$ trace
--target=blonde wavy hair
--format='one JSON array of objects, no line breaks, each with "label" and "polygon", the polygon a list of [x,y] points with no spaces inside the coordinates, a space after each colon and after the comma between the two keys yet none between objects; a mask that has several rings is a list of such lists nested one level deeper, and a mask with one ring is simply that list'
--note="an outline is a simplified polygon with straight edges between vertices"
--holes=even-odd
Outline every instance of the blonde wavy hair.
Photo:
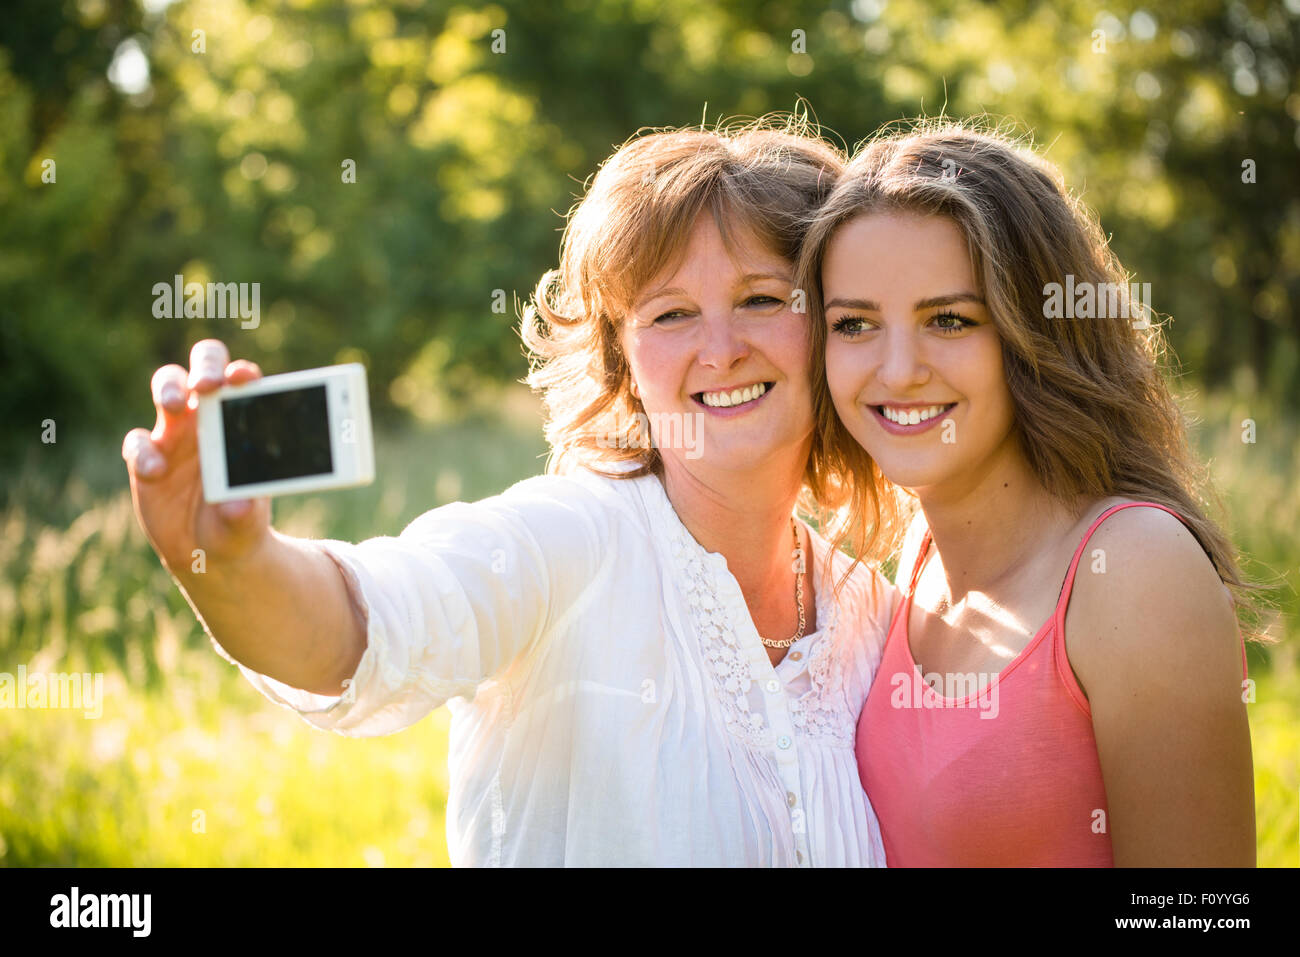
[{"label": "blonde wavy hair", "polygon": [[[1118,319],[1066,319],[1045,317],[1046,288],[1070,275],[1097,288],[1129,288],[1129,279],[1091,211],[1067,191],[1060,171],[1025,144],[981,121],[922,120],[877,134],[855,155],[808,231],[795,279],[808,293],[816,359],[824,362],[827,333],[819,279],[827,249],[841,226],[859,216],[888,210],[949,217],[967,239],[976,279],[1001,340],[1006,379],[1014,403],[1015,425],[1032,468],[1045,489],[1067,503],[1121,496],[1160,503],[1181,514],[1238,601],[1239,615],[1257,607],[1233,545],[1201,508],[1200,491],[1209,489],[1207,478],[1189,449],[1183,416],[1167,384],[1161,362],[1168,350],[1160,323],[1135,329],[1127,296],[1121,296]],[[849,501],[839,545],[850,543],[860,552],[874,546],[892,550],[898,524],[879,504],[882,474],[836,416],[824,376],[816,381],[815,405],[829,468],[842,471]]]},{"label": "blonde wavy hair", "polygon": [[[714,128],[654,130],[633,136],[604,162],[582,198],[570,212],[562,241],[559,267],[543,275],[523,313],[520,333],[530,356],[530,372],[525,381],[543,398],[547,416],[545,434],[551,448],[546,471],[560,473],[579,463],[595,472],[622,479],[662,473],[662,457],[642,432],[646,412],[631,391],[630,369],[619,342],[619,329],[637,297],[660,272],[680,264],[698,215],[711,214],[729,250],[742,231],[793,264],[797,258],[807,225],[836,182],[845,162],[843,151],[826,141],[805,116],[771,114],[749,122],[721,122]],[[820,502],[835,485],[827,475],[819,429],[805,474],[804,503]],[[823,376],[820,364],[810,364],[810,377]]]}]

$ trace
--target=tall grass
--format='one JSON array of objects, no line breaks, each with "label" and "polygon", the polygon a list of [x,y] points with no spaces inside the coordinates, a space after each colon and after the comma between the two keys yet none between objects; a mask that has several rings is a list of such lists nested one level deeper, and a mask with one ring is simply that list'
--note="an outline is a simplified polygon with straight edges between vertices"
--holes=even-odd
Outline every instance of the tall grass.
[{"label": "tall grass", "polygon": [[[1286,417],[1290,411],[1261,396],[1220,393],[1207,398],[1191,397],[1185,405],[1196,424],[1191,433],[1218,496],[1226,529],[1242,551],[1244,571],[1262,587],[1266,613],[1261,624],[1278,640],[1293,636],[1300,618],[1300,476],[1300,422]],[[1296,642],[1281,640],[1270,649],[1270,656],[1295,665]]]}]

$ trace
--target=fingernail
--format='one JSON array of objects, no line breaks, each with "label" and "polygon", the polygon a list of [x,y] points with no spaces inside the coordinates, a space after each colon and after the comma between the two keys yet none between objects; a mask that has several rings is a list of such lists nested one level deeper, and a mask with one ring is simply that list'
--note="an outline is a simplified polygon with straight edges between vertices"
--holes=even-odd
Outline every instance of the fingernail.
[{"label": "fingernail", "polygon": [[151,477],[160,472],[163,466],[163,460],[155,454],[149,453],[141,453],[137,459],[136,470],[138,474],[144,477]]},{"label": "fingernail", "polygon": [[190,388],[194,388],[198,383],[206,380],[219,383],[224,379],[224,369],[219,363],[212,363],[204,362],[194,369],[189,382]]},{"label": "fingernail", "polygon": [[175,384],[169,384],[164,387],[161,394],[162,405],[169,407],[173,407],[177,405],[181,402],[183,396],[182,392]]}]

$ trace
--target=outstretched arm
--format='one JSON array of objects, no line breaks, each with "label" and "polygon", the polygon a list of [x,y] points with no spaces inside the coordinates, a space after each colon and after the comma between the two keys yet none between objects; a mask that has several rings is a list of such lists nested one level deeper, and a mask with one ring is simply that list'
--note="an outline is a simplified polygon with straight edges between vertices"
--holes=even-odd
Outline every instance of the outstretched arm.
[{"label": "outstretched arm", "polygon": [[[195,346],[190,373],[178,366],[162,367],[153,378],[159,422],[152,434],[140,428],[127,435],[124,447],[137,514],[148,538],[221,651],[240,665],[248,679],[271,699],[297,710],[314,725],[353,735],[387,734],[409,725],[453,696],[472,695],[477,686],[525,656],[590,587],[612,552],[603,515],[616,505],[573,478],[537,477],[475,504],[455,503],[424,513],[396,537],[378,537],[359,543],[294,539],[270,529],[267,499],[212,505],[203,502],[192,394],[261,375],[253,363],[231,362],[223,344],[209,339]],[[194,549],[204,549],[205,571],[195,571]]]},{"label": "outstretched arm", "polygon": [[235,660],[288,685],[321,694],[340,695],[343,680],[354,673],[367,644],[364,623],[352,605],[342,573],[325,551],[311,542],[284,536],[270,528],[270,500],[262,499],[211,505],[203,500],[197,443],[197,397],[227,383],[238,384],[261,376],[258,366],[245,360],[231,362],[226,346],[218,340],[202,340],[192,348],[189,370],[174,364],[157,369],[151,383],[157,419],[153,432],[138,428],[127,434],[122,446],[137,516],[150,542],[207,630]]}]

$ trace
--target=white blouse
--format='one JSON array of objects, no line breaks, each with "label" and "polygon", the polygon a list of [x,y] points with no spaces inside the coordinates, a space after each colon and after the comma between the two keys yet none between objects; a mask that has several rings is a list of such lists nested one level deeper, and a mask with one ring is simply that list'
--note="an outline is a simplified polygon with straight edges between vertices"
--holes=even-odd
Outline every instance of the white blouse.
[{"label": "white blouse", "polygon": [[[492,499],[437,507],[414,520],[398,538],[319,542],[338,563],[367,622],[367,647],[347,691],[339,697],[311,695],[239,665],[253,685],[315,726],[349,736],[385,735],[408,727],[445,702],[451,710],[447,836],[451,862],[458,866],[885,866],[878,822],[860,783],[854,748],[856,724],[881,654],[898,592],[880,573],[861,565],[836,600],[823,576],[831,546],[810,528],[818,630],[801,638],[773,669],[725,558],[700,546],[679,520],[658,478],[610,479],[579,468],[572,475],[531,477]],[[850,560],[834,552],[835,581]]]}]

